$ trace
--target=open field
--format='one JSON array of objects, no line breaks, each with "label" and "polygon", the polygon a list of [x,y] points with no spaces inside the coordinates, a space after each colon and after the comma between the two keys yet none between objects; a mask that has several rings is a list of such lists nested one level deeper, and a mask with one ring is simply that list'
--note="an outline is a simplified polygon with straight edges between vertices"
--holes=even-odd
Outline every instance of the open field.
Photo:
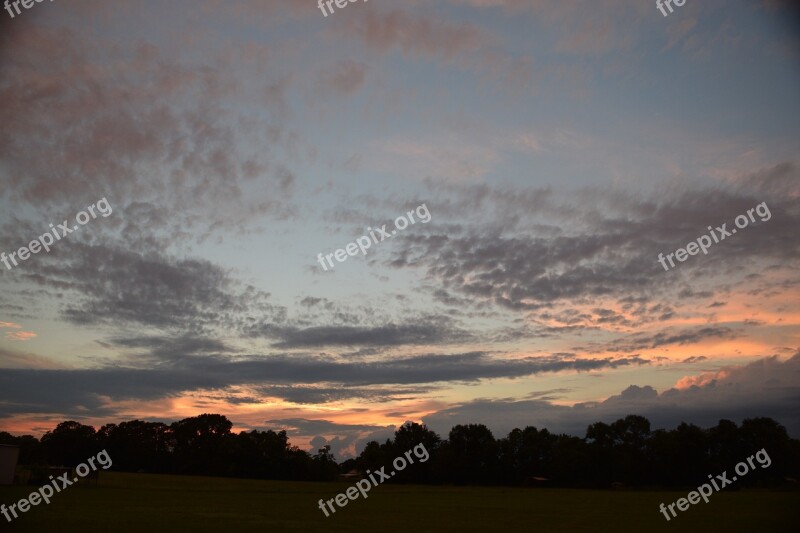
[{"label": "open field", "polygon": [[[483,531],[499,527],[505,530],[570,531],[792,531],[800,512],[800,492],[743,491],[714,494],[709,504],[694,505],[668,523],[658,511],[659,504],[673,502],[686,492],[595,491],[562,489],[404,486],[383,485],[374,489],[367,500],[357,499],[327,519],[317,507],[319,498],[329,499],[349,487],[348,483],[306,483],[132,474],[103,472],[98,486],[73,486],[54,496],[51,505],[34,507],[11,524],[1,518],[0,531],[162,532],[195,531],[412,531],[416,533],[446,531]],[[30,493],[35,487],[0,487],[0,503],[11,504]]]}]

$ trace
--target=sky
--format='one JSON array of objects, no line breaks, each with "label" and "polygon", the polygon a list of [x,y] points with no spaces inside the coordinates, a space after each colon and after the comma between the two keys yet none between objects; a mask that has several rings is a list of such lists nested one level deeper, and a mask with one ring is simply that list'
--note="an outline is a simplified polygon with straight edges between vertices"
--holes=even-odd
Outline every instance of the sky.
[{"label": "sky", "polygon": [[[369,440],[387,439],[405,421],[423,422],[444,437],[455,424],[484,423],[500,438],[516,427],[532,426],[582,436],[589,424],[640,413],[657,428],[770,415],[800,438],[800,237],[800,17],[790,1],[689,1],[664,17],[652,2],[525,0],[360,0],[324,13],[312,0],[194,1],[57,0],[0,16],[0,253],[18,255],[0,268],[0,430],[40,435],[65,419],[95,426],[135,419],[169,422],[207,412],[227,415],[236,431],[286,429],[293,444],[312,451],[328,443],[340,459],[357,454]],[[19,253],[20,248],[54,230],[49,252]],[[360,238],[371,247],[353,252],[335,252]]]}]

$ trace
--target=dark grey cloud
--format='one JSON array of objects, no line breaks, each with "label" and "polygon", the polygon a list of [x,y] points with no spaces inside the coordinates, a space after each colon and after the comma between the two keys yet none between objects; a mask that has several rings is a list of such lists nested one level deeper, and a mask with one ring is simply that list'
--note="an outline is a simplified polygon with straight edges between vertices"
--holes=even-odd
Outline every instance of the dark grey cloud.
[{"label": "dark grey cloud", "polygon": [[[106,342],[100,343],[106,346],[133,349],[141,349],[145,351],[145,355],[148,359],[161,360],[167,360],[176,359],[188,356],[216,354],[227,354],[236,351],[225,343],[217,339],[198,337],[185,335],[181,337],[145,337],[113,338]],[[143,354],[137,354],[139,358]]]},{"label": "dark grey cloud", "polygon": [[681,389],[672,388],[660,393],[650,386],[632,386],[602,402],[579,403],[572,407],[556,405],[544,400],[478,400],[451,407],[424,417],[424,421],[437,432],[447,432],[454,424],[473,423],[484,423],[497,434],[504,435],[514,428],[530,425],[555,431],[583,436],[588,425],[597,421],[610,422],[630,414],[640,414],[650,419],[654,428],[672,428],[685,421],[703,426],[715,425],[722,417],[738,421],[750,417],[770,416],[783,423],[794,437],[800,436],[800,414],[796,407],[800,398],[800,352],[783,362],[776,357],[764,358],[740,367],[725,367],[716,372],[689,379]]},{"label": "dark grey cloud", "polygon": [[657,348],[674,345],[684,345],[697,343],[709,339],[734,339],[741,335],[728,326],[705,326],[707,327],[679,328],[670,327],[656,333],[633,333],[606,343],[590,345],[584,348],[590,352],[601,351],[599,352],[614,351],[628,353],[640,350]]},{"label": "dark grey cloud", "polygon": [[[230,271],[204,259],[179,257],[157,248],[142,253],[117,239],[100,242],[76,234],[68,246],[55,247],[50,254],[40,255],[7,275],[62,301],[60,312],[62,318],[76,325],[116,328],[150,327],[168,331],[174,336],[236,331],[247,337],[275,339],[274,347],[280,349],[361,346],[384,347],[410,345],[464,343],[474,340],[474,335],[454,322],[452,318],[424,313],[405,314],[403,323],[394,322],[386,310],[364,305],[352,307],[336,304],[327,299],[309,296],[300,300],[301,310],[289,319],[286,307],[272,304],[268,293],[239,282]],[[9,236],[0,232],[0,244]],[[29,225],[24,229],[33,235],[34,228]]]},{"label": "dark grey cloud", "polygon": [[225,312],[236,310],[240,304],[236,298],[227,290],[232,283],[223,270],[205,260],[169,260],[165,258],[140,257],[136,254],[104,249],[85,249],[80,262],[71,266],[73,273],[103,271],[103,283],[89,283],[79,287],[84,296],[80,304],[68,304],[62,313],[67,320],[79,324],[111,323],[116,325],[136,323],[143,325],[163,327],[180,327],[184,329],[196,329],[207,323],[223,321]]},{"label": "dark grey cloud", "polygon": [[243,317],[253,313],[282,321],[286,309],[269,304],[268,294],[237,282],[225,269],[203,259],[184,259],[157,252],[142,255],[121,245],[91,244],[76,239],[67,246],[62,246],[48,254],[39,256],[11,273],[24,282],[39,286],[52,295],[66,292],[72,296],[61,308],[62,318],[79,325],[146,326],[190,332],[219,328],[243,327]]},{"label": "dark grey cloud", "polygon": [[[386,387],[353,387],[342,385],[336,387],[291,385],[271,385],[254,387],[256,391],[263,396],[277,397],[297,404],[322,404],[356,398],[377,403],[383,403],[393,401],[412,400],[442,389],[442,387],[427,386],[407,387],[390,386]],[[250,403],[260,403],[260,399],[256,398]]]},{"label": "dark grey cloud", "polygon": [[[57,309],[61,318],[73,324],[85,326],[101,326],[123,331],[133,328],[154,328],[170,332],[170,339],[182,335],[195,335],[202,332],[241,330],[257,319],[280,323],[286,320],[286,309],[270,302],[270,294],[239,281],[230,271],[204,259],[177,255],[168,252],[164,239],[154,236],[151,243],[134,242],[102,233],[102,225],[112,220],[116,212],[106,219],[100,218],[53,247],[50,253],[37,255],[15,269],[2,273],[12,301],[41,302]],[[40,235],[42,228],[24,221],[16,220],[12,231],[8,225],[0,229],[0,249],[14,249],[22,241],[14,235]],[[101,235],[95,235],[94,228],[101,228]]]},{"label": "dark grey cloud", "polygon": [[272,345],[277,348],[309,348],[331,346],[378,346],[427,345],[449,343],[463,343],[471,341],[474,336],[467,331],[456,327],[448,319],[441,317],[424,317],[405,324],[389,324],[378,326],[322,326],[303,328],[264,325],[251,328],[248,333],[254,337],[278,338],[280,340]]},{"label": "dark grey cloud", "polygon": [[708,358],[704,356],[692,356],[683,360],[682,363],[690,363],[690,364],[708,360]]},{"label": "dark grey cloud", "polygon": [[654,335],[652,339],[645,342],[650,342],[650,347],[654,348],[662,346],[674,344],[681,345],[696,343],[706,338],[715,338],[730,339],[735,338],[733,331],[727,327],[720,327],[708,327],[698,328],[692,331],[684,332],[674,335],[670,335],[662,332]]},{"label": "dark grey cloud", "polygon": [[304,298],[300,301],[300,305],[307,307],[312,307],[323,306],[329,309],[333,306],[333,302],[330,301],[324,298],[318,298],[309,296]]},{"label": "dark grey cloud", "polygon": [[[661,321],[671,316],[675,312],[671,306],[661,303],[652,305],[640,304],[635,306],[629,303],[624,303],[620,308],[624,313],[605,308],[596,308],[589,310],[584,310],[572,308],[567,308],[554,311],[543,310],[533,315],[537,322],[555,323],[566,326],[583,326],[587,328],[596,328],[603,327],[630,328],[656,321]],[[626,314],[632,317],[628,318]]]},{"label": "dark grey cloud", "polygon": [[[790,162],[748,177],[730,188],[683,188],[636,195],[617,190],[588,189],[557,193],[549,190],[498,189],[487,186],[431,186],[442,198],[429,201],[436,213],[448,213],[457,221],[466,213],[479,219],[446,226],[428,225],[397,240],[389,258],[381,261],[389,267],[423,269],[436,290],[435,298],[442,303],[462,303],[456,298],[467,298],[474,303],[490,302],[513,311],[544,311],[551,305],[581,300],[588,303],[608,299],[620,302],[637,298],[658,299],[682,297],[707,298],[715,296],[708,290],[698,290],[693,286],[727,274],[735,276],[746,270],[795,263],[800,257],[800,242],[795,234],[800,218],[800,169]],[[735,217],[765,201],[772,215],[768,221],[757,221],[709,249],[708,255],[696,255],[667,273],[657,262],[658,253],[667,254],[708,233],[707,227],[732,226]],[[621,316],[596,317],[596,322],[630,326]],[[666,309],[654,319],[668,319],[671,311]],[[539,230],[543,224],[551,230]]]},{"label": "dark grey cloud", "polygon": [[[336,398],[361,397],[365,394],[376,399],[388,392],[386,386],[379,393],[374,389],[367,391],[366,387],[395,384],[410,392],[408,385],[434,384],[447,381],[476,382],[484,379],[522,377],[540,373],[567,370],[587,371],[648,363],[637,357],[586,359],[553,356],[516,359],[500,359],[481,352],[459,354],[424,355],[373,362],[341,362],[310,356],[278,356],[226,358],[221,356],[177,357],[172,354],[147,368],[112,366],[90,369],[5,369],[0,376],[0,414],[51,412],[85,416],[99,409],[106,397],[115,400],[152,400],[201,389],[221,390],[234,385],[251,385],[263,387],[269,395],[311,402],[315,393],[310,390],[291,390],[298,385],[336,384],[343,389]],[[329,401],[333,393],[323,393],[316,400]]]}]

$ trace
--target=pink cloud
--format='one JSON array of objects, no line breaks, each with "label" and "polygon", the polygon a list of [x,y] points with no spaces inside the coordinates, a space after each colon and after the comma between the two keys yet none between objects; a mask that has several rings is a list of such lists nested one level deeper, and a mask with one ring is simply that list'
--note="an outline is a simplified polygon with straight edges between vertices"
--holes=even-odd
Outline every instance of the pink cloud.
[{"label": "pink cloud", "polygon": [[409,56],[442,57],[452,59],[464,53],[473,52],[486,45],[489,39],[476,26],[469,24],[456,24],[430,14],[422,15],[413,15],[401,10],[395,9],[387,13],[381,13],[376,10],[365,10],[361,16],[348,17],[341,29],[341,33],[348,36],[355,35],[364,41],[369,47],[385,54],[396,47]]},{"label": "pink cloud", "polygon": [[14,341],[26,341],[36,337],[38,335],[34,332],[20,331],[16,331],[12,332],[6,332],[6,339]]}]

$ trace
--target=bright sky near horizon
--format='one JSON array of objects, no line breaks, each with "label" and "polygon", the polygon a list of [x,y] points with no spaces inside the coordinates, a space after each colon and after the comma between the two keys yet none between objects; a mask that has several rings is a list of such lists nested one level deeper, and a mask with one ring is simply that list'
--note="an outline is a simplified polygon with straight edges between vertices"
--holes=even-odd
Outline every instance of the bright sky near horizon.
[{"label": "bright sky near horizon", "polygon": [[[800,329],[798,259],[800,255],[800,19],[789,1],[689,2],[665,18],[650,1],[464,0],[355,2],[325,17],[313,0],[217,1],[76,0],[40,3],[12,18],[0,10],[0,251],[7,256],[104,197],[113,209],[10,269],[0,263],[0,430],[39,435],[67,418],[96,426],[136,418],[168,422],[207,412],[225,414],[238,430],[287,428],[294,443],[308,449],[328,443],[343,458],[372,440],[385,438],[406,420],[423,421],[444,436],[456,423],[485,422],[498,437],[527,424],[582,435],[588,424],[641,413],[659,427],[770,415],[800,437]],[[424,203],[432,216],[324,272],[317,260]],[[666,271],[657,260],[695,240],[763,203],[771,213]]]}]

